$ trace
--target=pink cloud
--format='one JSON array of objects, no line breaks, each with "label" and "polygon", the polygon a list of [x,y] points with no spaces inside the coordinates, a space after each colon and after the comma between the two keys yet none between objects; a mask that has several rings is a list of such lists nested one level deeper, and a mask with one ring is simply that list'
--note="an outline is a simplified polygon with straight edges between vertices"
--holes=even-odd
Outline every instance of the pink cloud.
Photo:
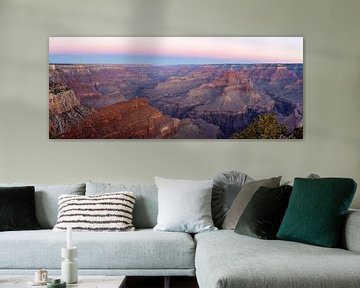
[{"label": "pink cloud", "polygon": [[285,62],[290,63],[303,62],[303,41],[302,37],[49,37],[49,54],[111,54],[134,55],[172,56],[179,57],[194,57],[213,58],[217,59],[265,62]]}]

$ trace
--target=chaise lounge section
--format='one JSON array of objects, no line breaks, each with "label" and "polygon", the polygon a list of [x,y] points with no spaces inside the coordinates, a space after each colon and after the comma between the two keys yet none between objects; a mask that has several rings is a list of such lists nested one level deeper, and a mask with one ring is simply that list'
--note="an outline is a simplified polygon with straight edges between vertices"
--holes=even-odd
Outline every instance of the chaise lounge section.
[{"label": "chaise lounge section", "polygon": [[326,248],[295,242],[276,240],[263,240],[237,234],[229,230],[225,230],[199,234],[195,235],[196,248],[195,263],[196,275],[200,288],[261,288],[266,287],[287,288],[291,287],[296,288],[308,287],[317,288],[323,287],[332,288],[351,288],[358,287],[360,282],[360,238],[359,234],[360,224],[360,211],[352,211],[348,213],[344,236],[345,242],[349,250],[337,248]]}]

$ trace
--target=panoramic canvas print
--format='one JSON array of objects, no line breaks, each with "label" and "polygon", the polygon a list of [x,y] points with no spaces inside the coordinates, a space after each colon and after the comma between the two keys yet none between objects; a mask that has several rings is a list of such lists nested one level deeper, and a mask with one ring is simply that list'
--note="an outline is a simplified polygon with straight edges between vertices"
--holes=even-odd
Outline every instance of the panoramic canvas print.
[{"label": "panoramic canvas print", "polygon": [[303,37],[49,37],[49,138],[54,139],[303,139]]}]

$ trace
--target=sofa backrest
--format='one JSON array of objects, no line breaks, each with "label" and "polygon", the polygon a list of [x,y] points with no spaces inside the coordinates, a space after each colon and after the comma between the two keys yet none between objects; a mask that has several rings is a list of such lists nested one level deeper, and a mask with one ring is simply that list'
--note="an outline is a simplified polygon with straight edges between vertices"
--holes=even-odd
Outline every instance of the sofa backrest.
[{"label": "sofa backrest", "polygon": [[0,183],[0,186],[4,187],[27,186],[35,186],[35,202],[36,216],[41,228],[46,229],[52,229],[55,225],[57,220],[58,212],[58,197],[62,194],[85,195],[85,183],[77,184],[50,185],[31,184],[10,183]]},{"label": "sofa backrest", "polygon": [[86,183],[86,195],[96,195],[105,193],[125,191],[130,191],[135,194],[136,198],[135,204],[133,212],[133,223],[136,229],[143,228],[153,228],[157,224],[158,204],[158,195],[157,188],[155,184],[130,184],[112,183],[94,182],[90,181]]}]

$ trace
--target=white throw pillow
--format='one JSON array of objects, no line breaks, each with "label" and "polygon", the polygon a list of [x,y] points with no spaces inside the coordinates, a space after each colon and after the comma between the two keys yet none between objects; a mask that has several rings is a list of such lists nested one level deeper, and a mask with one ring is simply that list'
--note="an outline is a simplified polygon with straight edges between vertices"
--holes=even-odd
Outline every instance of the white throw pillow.
[{"label": "white throw pillow", "polygon": [[59,207],[58,220],[53,230],[57,231],[66,230],[68,225],[72,226],[73,231],[133,231],[134,227],[132,221],[132,213],[135,202],[135,197],[133,192],[123,191],[124,192],[107,193],[99,195],[85,196],[70,195],[64,194],[59,196],[58,203]]},{"label": "white throw pillow", "polygon": [[192,180],[177,180],[155,177],[155,182],[158,189],[158,211],[157,224],[154,228],[154,230],[183,232],[194,233],[217,230],[213,222],[211,212],[211,204],[213,180],[204,180],[200,181]]}]

